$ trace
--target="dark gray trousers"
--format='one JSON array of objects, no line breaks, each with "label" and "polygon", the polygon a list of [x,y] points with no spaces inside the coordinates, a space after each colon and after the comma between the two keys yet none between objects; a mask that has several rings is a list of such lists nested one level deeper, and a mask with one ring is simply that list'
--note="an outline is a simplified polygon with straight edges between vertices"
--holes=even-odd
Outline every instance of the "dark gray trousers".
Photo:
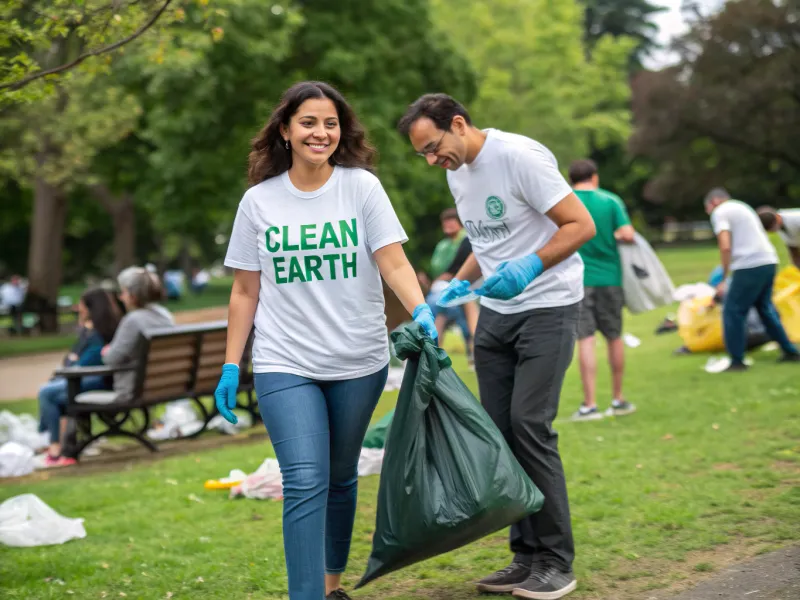
[{"label": "dark gray trousers", "polygon": [[522,467],[546,498],[542,510],[512,526],[510,540],[511,549],[519,558],[530,560],[531,555],[547,559],[563,570],[570,570],[574,559],[574,546],[564,472],[552,423],[558,412],[560,394],[566,370],[572,360],[581,305],[538,309],[505,316],[482,306],[476,333],[474,356],[482,405],[501,431]]}]

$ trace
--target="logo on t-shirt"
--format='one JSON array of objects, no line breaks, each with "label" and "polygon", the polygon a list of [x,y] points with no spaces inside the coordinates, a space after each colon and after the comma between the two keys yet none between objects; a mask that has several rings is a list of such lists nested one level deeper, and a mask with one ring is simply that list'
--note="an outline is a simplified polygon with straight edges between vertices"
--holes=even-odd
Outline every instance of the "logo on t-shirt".
[{"label": "logo on t-shirt", "polygon": [[504,216],[506,212],[506,206],[502,199],[496,196],[489,196],[486,201],[486,213],[491,219],[498,220]]}]

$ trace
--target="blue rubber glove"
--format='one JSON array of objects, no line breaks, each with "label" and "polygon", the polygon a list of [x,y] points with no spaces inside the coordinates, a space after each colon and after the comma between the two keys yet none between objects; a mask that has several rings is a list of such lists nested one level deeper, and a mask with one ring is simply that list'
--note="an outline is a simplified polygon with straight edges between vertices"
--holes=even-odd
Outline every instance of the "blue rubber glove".
[{"label": "blue rubber glove", "polygon": [[522,293],[531,282],[542,273],[544,269],[541,260],[535,253],[525,257],[501,264],[495,274],[487,278],[482,287],[474,292],[480,296],[503,300],[509,300]]},{"label": "blue rubber glove", "polygon": [[216,407],[219,413],[229,422],[235,424],[238,422],[238,418],[231,410],[236,407],[236,402],[237,390],[239,386],[239,366],[231,363],[225,363],[222,368],[222,374],[219,382],[214,394]]},{"label": "blue rubber glove", "polygon": [[437,301],[437,305],[441,306],[460,297],[467,295],[470,291],[470,283],[464,280],[460,280],[453,278],[446,289],[442,293]]},{"label": "blue rubber glove", "polygon": [[435,320],[430,307],[426,304],[419,304],[414,310],[412,315],[415,322],[419,323],[422,327],[427,335],[435,342],[438,340],[438,333],[435,326]]}]

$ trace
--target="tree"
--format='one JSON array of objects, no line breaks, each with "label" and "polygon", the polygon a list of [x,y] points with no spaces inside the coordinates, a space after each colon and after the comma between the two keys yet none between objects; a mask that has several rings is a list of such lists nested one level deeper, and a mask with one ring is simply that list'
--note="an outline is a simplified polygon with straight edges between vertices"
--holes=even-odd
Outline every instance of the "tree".
[{"label": "tree", "polygon": [[580,5],[574,0],[474,0],[465,4],[433,0],[437,25],[450,36],[457,48],[469,58],[479,77],[478,97],[471,107],[471,113],[479,125],[497,127],[536,138],[552,150],[561,163],[587,155],[590,134],[601,147],[627,138],[629,130],[629,112],[625,105],[629,95],[625,66],[634,42],[624,37],[613,39],[608,35],[597,41],[590,62],[582,46],[583,15]]},{"label": "tree", "polygon": [[581,0],[585,7],[585,40],[588,51],[592,49],[603,36],[610,35],[616,38],[622,36],[636,40],[636,45],[630,56],[630,64],[633,69],[641,69],[641,61],[659,46],[656,40],[659,27],[650,19],[668,8],[659,6],[648,0]]},{"label": "tree", "polygon": [[[186,6],[195,3],[176,0],[66,0],[44,1],[4,0],[0,7],[0,103],[28,102],[56,92],[52,83],[79,67],[94,70],[103,64],[90,60],[111,53],[134,41],[150,29],[183,17]],[[208,0],[196,0],[203,5],[208,5]]]},{"label": "tree", "polygon": [[[54,310],[62,273],[62,254],[69,193],[78,185],[97,183],[91,170],[94,159],[100,151],[125,138],[135,127],[141,114],[139,100],[108,76],[113,61],[111,55],[92,59],[54,79],[44,78],[23,88],[1,95],[5,105],[0,130],[0,170],[34,189],[34,203],[28,259],[29,286],[26,301],[31,309],[42,312],[43,330],[54,330],[58,324]],[[12,17],[13,36],[0,37],[6,44],[3,66],[23,64],[29,72],[65,65],[86,53],[111,28],[129,26],[121,15],[112,11],[123,7],[130,10],[126,15],[131,17],[150,5],[146,2],[122,3],[64,2],[10,2],[3,5],[4,15]],[[139,51],[145,63],[162,61],[164,47],[174,44],[184,33],[177,27],[164,30],[152,40],[144,36],[125,48]],[[198,0],[197,11],[203,21],[202,31],[182,41],[197,45],[200,38],[210,44],[225,34],[221,25],[212,26],[224,18],[224,10],[210,13],[205,0]],[[23,52],[15,55],[8,52],[8,40],[22,42]],[[187,11],[180,7],[173,12],[172,24],[186,19]],[[188,10],[195,3],[185,3]]]},{"label": "tree", "polygon": [[645,189],[648,199],[673,211],[692,207],[696,214],[700,213],[700,199],[711,186],[725,185],[737,196],[782,205],[796,205],[800,199],[800,151],[795,132],[800,131],[800,54],[797,25],[800,20],[800,7],[797,3],[774,0],[740,0],[728,4],[717,14],[707,17],[698,16],[690,30],[675,46],[682,58],[678,66],[656,73],[640,73],[634,81],[634,108],[636,131],[631,140],[631,151],[659,163],[657,175]]}]

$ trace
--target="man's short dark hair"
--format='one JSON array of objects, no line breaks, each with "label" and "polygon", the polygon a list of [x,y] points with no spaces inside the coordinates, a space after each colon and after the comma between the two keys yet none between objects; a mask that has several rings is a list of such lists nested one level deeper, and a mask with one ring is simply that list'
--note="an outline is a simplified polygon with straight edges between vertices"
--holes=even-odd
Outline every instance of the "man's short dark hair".
[{"label": "man's short dark hair", "polygon": [[766,231],[771,231],[777,225],[777,210],[770,206],[760,206],[757,210],[762,225]]},{"label": "man's short dark hair", "polygon": [[468,125],[472,124],[470,116],[464,106],[448,95],[441,93],[425,94],[411,104],[398,124],[398,130],[404,135],[408,135],[411,127],[418,120],[422,118],[429,118],[437,128],[443,131],[450,131],[453,117],[462,116]]},{"label": "man's short dark hair", "polygon": [[446,208],[440,215],[440,222],[444,222],[448,220],[454,219],[459,221],[461,223],[460,219],[458,215],[457,209],[453,208]]},{"label": "man's short dark hair", "polygon": [[589,180],[598,173],[598,169],[596,163],[589,159],[580,159],[572,162],[569,168],[568,174],[571,184],[574,185],[582,183]]}]

